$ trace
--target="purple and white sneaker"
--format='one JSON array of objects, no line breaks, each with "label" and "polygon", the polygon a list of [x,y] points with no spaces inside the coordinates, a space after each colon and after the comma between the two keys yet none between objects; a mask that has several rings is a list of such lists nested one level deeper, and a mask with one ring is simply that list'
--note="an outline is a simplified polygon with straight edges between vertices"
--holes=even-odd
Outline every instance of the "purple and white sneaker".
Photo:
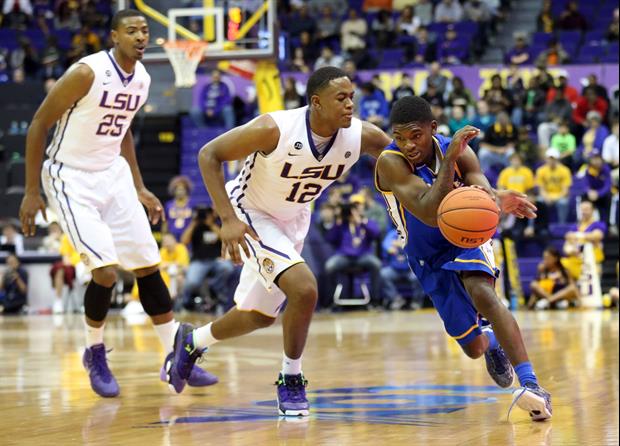
[{"label": "purple and white sneaker", "polygon": [[171,390],[177,393],[182,392],[194,368],[195,363],[207,349],[199,349],[195,347],[193,340],[193,327],[191,324],[184,323],[180,324],[176,334],[172,354],[167,357],[164,365],[167,376],[167,381]]},{"label": "purple and white sneaker", "polygon": [[[194,365],[187,381],[187,385],[191,387],[204,387],[208,386],[213,385],[219,382],[218,377],[203,369],[196,365]],[[160,371],[160,380],[163,382],[168,382],[167,377],[165,366],[170,361],[172,361],[173,354],[172,352],[168,354]]]},{"label": "purple and white sneaker", "polygon": [[102,343],[94,345],[89,348],[85,349],[82,360],[84,367],[88,372],[91,386],[94,392],[103,397],[115,397],[119,395],[120,390],[118,385],[107,364],[105,345]]},{"label": "purple and white sneaker", "polygon": [[308,382],[302,374],[294,375],[284,375],[280,372],[278,379],[275,384],[277,385],[277,399],[279,416],[300,416],[304,417],[309,415],[309,403],[306,396],[305,388]]}]

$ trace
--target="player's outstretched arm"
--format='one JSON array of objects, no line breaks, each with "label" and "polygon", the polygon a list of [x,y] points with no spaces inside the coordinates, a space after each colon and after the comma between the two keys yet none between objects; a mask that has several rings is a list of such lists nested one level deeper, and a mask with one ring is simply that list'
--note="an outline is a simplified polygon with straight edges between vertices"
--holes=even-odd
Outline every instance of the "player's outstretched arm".
[{"label": "player's outstretched arm", "polygon": [[488,192],[498,202],[502,212],[513,214],[519,218],[535,218],[537,209],[535,205],[528,200],[527,195],[511,190],[497,190],[492,188],[485,175],[481,170],[478,158],[471,148],[467,147],[462,155],[457,162],[465,183],[467,185],[481,188]]},{"label": "player's outstretched arm", "polygon": [[385,132],[375,125],[367,121],[363,121],[362,124],[361,151],[362,154],[367,154],[373,156],[374,158],[378,158],[385,147],[391,143],[391,139],[385,134]]},{"label": "player's outstretched arm", "polygon": [[62,116],[69,108],[87,94],[90,89],[94,79],[94,73],[87,65],[79,64],[69,69],[52,88],[36,112],[29,127],[26,140],[26,159],[25,170],[26,175],[25,194],[20,207],[19,215],[24,235],[29,236],[35,233],[35,227],[34,220],[39,209],[45,218],[45,203],[41,197],[40,184],[40,173],[47,136],[50,129]]},{"label": "player's outstretched arm", "polygon": [[258,240],[258,235],[247,225],[237,218],[225,188],[225,181],[222,166],[223,162],[243,159],[257,152],[268,155],[277,147],[280,136],[279,129],[273,119],[268,115],[261,115],[248,123],[233,129],[223,134],[206,144],[200,151],[198,161],[204,183],[214,203],[214,207],[222,222],[220,236],[222,243],[222,257],[227,255],[237,264],[242,263],[239,247],[244,250],[245,254],[249,257],[250,253],[245,240],[246,234]]}]

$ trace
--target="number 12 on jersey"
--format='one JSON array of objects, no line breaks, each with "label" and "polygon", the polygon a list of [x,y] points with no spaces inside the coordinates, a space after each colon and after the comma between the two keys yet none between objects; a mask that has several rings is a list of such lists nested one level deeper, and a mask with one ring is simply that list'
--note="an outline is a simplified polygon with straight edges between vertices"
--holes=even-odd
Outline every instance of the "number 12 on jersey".
[{"label": "number 12 on jersey", "polygon": [[320,184],[312,183],[308,183],[304,184],[301,182],[297,182],[293,184],[292,189],[290,193],[286,198],[287,201],[292,202],[303,203],[307,203],[311,201],[315,198],[320,194],[322,190],[322,186]]}]

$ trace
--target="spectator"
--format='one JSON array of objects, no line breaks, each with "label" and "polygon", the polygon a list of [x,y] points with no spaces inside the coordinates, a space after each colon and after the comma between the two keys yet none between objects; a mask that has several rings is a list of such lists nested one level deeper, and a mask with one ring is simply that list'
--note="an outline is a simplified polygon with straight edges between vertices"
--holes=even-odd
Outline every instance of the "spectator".
[{"label": "spectator", "polygon": [[515,38],[515,44],[513,48],[505,55],[504,60],[504,64],[523,65],[531,63],[531,56],[529,48],[527,44],[525,36],[522,34],[518,34]]},{"label": "spectator", "polygon": [[585,183],[586,191],[583,198],[589,200],[595,207],[598,211],[601,221],[608,222],[609,211],[611,200],[611,174],[610,167],[602,160],[600,149],[593,149],[587,158],[587,163],[583,165],[577,175],[578,178],[583,178]]},{"label": "spectator", "polygon": [[285,109],[289,110],[301,107],[305,104],[305,100],[297,91],[295,79],[291,77],[287,77],[284,82],[284,92],[283,96]]},{"label": "spectator", "polygon": [[408,60],[418,64],[430,63],[436,60],[437,49],[435,42],[430,40],[428,31],[426,27],[421,26],[418,30],[416,36],[416,40],[406,47],[405,56]]},{"label": "spectator", "polygon": [[[440,92],[438,90],[435,84],[427,84],[427,91],[420,96],[427,101],[431,106],[440,107],[442,110],[445,106],[444,95]],[[443,109],[442,112],[443,114]]]},{"label": "spectator", "polygon": [[383,94],[379,93],[374,84],[369,82],[362,85],[362,97],[360,101],[360,117],[362,120],[366,120],[376,125],[381,128],[386,128],[388,124],[389,114],[389,106]]},{"label": "spectator", "polygon": [[14,69],[20,68],[23,69],[25,77],[29,79],[36,79],[38,73],[40,69],[40,62],[37,50],[29,39],[25,37],[20,37],[18,42],[19,47],[11,52],[10,57],[10,66]]},{"label": "spectator", "polygon": [[528,88],[525,92],[521,105],[523,110],[522,122],[516,122],[517,125],[527,125],[536,129],[542,117],[542,111],[546,103],[546,92],[540,87],[538,79],[536,76],[530,78]]},{"label": "spectator", "polygon": [[523,165],[523,159],[520,153],[513,153],[510,157],[510,165],[501,171],[497,183],[498,189],[503,190],[511,190],[526,194],[530,193],[535,186],[534,178],[534,174],[528,166]]},{"label": "spectator", "polygon": [[365,207],[365,214],[369,220],[372,220],[378,223],[381,233],[384,233],[388,223],[388,217],[384,205],[378,203],[375,197],[375,189],[367,186],[363,186],[360,191],[359,198],[355,195],[353,195],[352,202],[362,202]]},{"label": "spectator", "polygon": [[32,20],[33,16],[33,8],[30,0],[5,0],[3,5],[2,14],[3,26],[9,28],[23,30],[27,29],[28,25]]},{"label": "spectator", "polygon": [[338,41],[340,30],[340,22],[334,15],[332,7],[330,5],[326,5],[321,8],[321,16],[317,23],[316,39],[319,44],[332,46]]},{"label": "spectator", "polygon": [[21,266],[19,259],[15,254],[9,254],[6,259],[6,270],[1,278],[0,289],[0,314],[14,314],[20,312],[27,302],[28,278],[28,274],[25,269]]},{"label": "spectator", "polygon": [[504,87],[502,79],[499,74],[494,74],[491,78],[491,86],[484,93],[483,97],[489,107],[490,112],[495,115],[502,111],[506,111],[507,113],[511,113],[513,105],[512,98],[508,90]]},{"label": "spectator", "polygon": [[529,132],[528,127],[522,126],[518,128],[517,135],[517,139],[515,147],[515,151],[519,154],[526,165],[531,166],[537,165],[540,162],[541,158],[538,145],[533,142]]},{"label": "spectator", "polygon": [[594,86],[586,88],[584,96],[578,100],[577,105],[572,114],[572,119],[574,123],[573,133],[579,138],[584,134],[586,128],[590,123],[588,116],[591,111],[597,112],[599,116],[606,116],[608,105],[606,101],[597,95]]},{"label": "spectator", "polygon": [[367,22],[361,17],[359,17],[357,11],[351,7],[348,14],[348,18],[342,22],[340,31],[341,33],[341,49],[353,57],[359,66],[359,58],[362,56],[358,53],[363,53],[366,47],[366,37],[368,30]]},{"label": "spectator", "polygon": [[619,124],[617,119],[612,124],[612,132],[605,140],[603,144],[602,153],[603,160],[613,169],[618,169],[619,163],[620,152],[619,141]]},{"label": "spectator", "polygon": [[192,210],[193,204],[190,195],[193,188],[193,184],[189,178],[185,176],[175,176],[170,181],[168,185],[168,192],[173,198],[165,203],[165,210],[166,220],[162,231],[170,233],[174,236],[176,240],[180,240],[182,235],[190,223],[192,218]]},{"label": "spectator", "polygon": [[308,7],[303,3],[298,10],[296,15],[291,21],[288,25],[288,30],[291,37],[299,37],[302,32],[308,32],[313,37],[316,29],[316,22],[314,18],[309,14]]},{"label": "spectator", "polygon": [[[428,90],[432,86],[436,88],[437,93],[443,96],[445,94],[448,82],[448,78],[443,74],[441,72],[441,65],[437,62],[431,62],[429,66],[429,74],[426,80]],[[443,104],[443,97],[442,102]]]},{"label": "spectator", "polygon": [[463,107],[468,115],[473,107],[474,103],[473,95],[469,89],[465,87],[463,81],[460,77],[456,76],[452,78],[452,87],[447,99],[448,106],[453,107],[458,106]]},{"label": "spectator", "polygon": [[54,27],[56,30],[65,29],[72,31],[77,31],[81,28],[81,24],[77,8],[73,2],[64,1],[59,3],[54,18]]},{"label": "spectator", "polygon": [[386,10],[381,10],[373,20],[371,26],[372,34],[376,40],[377,47],[383,49],[393,45],[393,41],[395,33],[395,25],[390,13]]},{"label": "spectator", "polygon": [[463,18],[463,9],[458,1],[454,0],[442,0],[435,8],[435,22],[442,23],[455,23],[461,21]]},{"label": "spectator", "polygon": [[23,235],[19,234],[17,226],[10,222],[6,222],[2,228],[2,234],[0,237],[0,251],[6,251],[14,253],[18,255],[18,256],[24,253],[23,239]]},{"label": "spectator", "polygon": [[405,245],[405,240],[399,236],[395,228],[388,232],[383,241],[382,246],[384,265],[380,272],[382,284],[383,298],[384,305],[393,310],[398,310],[404,307],[407,303],[401,294],[397,285],[406,286],[411,289],[411,299],[410,308],[416,310],[422,307],[425,295],[417,278],[410,268],[404,249]]},{"label": "spectator", "polygon": [[195,302],[192,298],[199,292],[201,287],[206,280],[210,290],[212,290],[219,304],[226,304],[231,296],[229,280],[234,270],[233,264],[228,260],[221,258],[220,226],[217,222],[215,213],[212,208],[200,207],[195,211],[193,220],[182,235],[181,242],[191,248],[192,256],[187,272],[182,293],[182,305],[188,309],[194,308]]},{"label": "spectator", "polygon": [[537,18],[537,29],[539,32],[550,33],[554,32],[555,25],[555,21],[553,15],[552,8],[552,4],[551,0],[544,0],[542,9]]},{"label": "spectator", "polygon": [[560,153],[556,148],[551,148],[546,151],[546,163],[537,169],[536,174],[536,184],[539,190],[540,201],[544,203],[546,208],[545,212],[552,208],[556,209],[558,219],[559,223],[566,223],[568,219],[569,207],[569,192],[572,181],[571,173],[569,168],[560,163]]},{"label": "spectator", "polygon": [[91,54],[100,51],[101,47],[101,41],[99,37],[96,33],[92,31],[90,27],[86,25],[83,25],[80,30],[79,33],[75,34],[72,40],[72,44],[76,46],[81,46],[83,45],[86,49],[87,53]]},{"label": "spectator", "polygon": [[336,67],[341,68],[344,62],[343,58],[339,55],[334,54],[334,52],[332,48],[328,46],[324,46],[321,51],[321,55],[316,61],[314,66],[314,70],[318,70],[320,68],[328,66],[332,66]]},{"label": "spectator", "polygon": [[456,131],[466,126],[471,124],[470,120],[467,116],[465,110],[462,106],[457,105],[451,108],[451,116],[449,119],[448,125],[451,133],[452,134],[456,133]]},{"label": "spectator", "polygon": [[[73,249],[67,249],[67,244],[70,244],[68,237],[63,235],[60,225],[56,222],[52,222],[48,227],[48,235],[44,238],[43,245],[45,252],[53,254],[60,255],[61,259],[53,264],[50,270],[52,285],[55,291],[55,299],[52,308],[53,314],[62,314],[65,310],[65,306],[63,303],[64,287],[66,286],[70,292],[73,290],[76,273],[75,268],[72,261],[77,260],[71,255],[76,251]],[[79,262],[79,254],[77,259]],[[78,308],[73,309],[78,311]]]},{"label": "spectator", "polygon": [[500,112],[497,116],[496,122],[485,132],[485,136],[480,145],[478,156],[483,172],[489,171],[492,167],[497,166],[505,167],[509,165],[509,157],[514,151],[517,137],[515,128],[506,112]]},{"label": "spectator", "polygon": [[536,65],[543,64],[546,66],[553,66],[560,65],[568,63],[570,58],[567,52],[563,48],[557,39],[553,38],[548,41],[548,48],[540,53],[536,60]]},{"label": "spectator", "polygon": [[476,113],[473,120],[472,125],[481,130],[478,138],[483,139],[486,133],[491,126],[495,123],[495,116],[490,113],[488,103],[482,99],[477,102],[476,107]]},{"label": "spectator", "polygon": [[612,21],[607,30],[606,35],[606,39],[610,42],[618,42],[620,35],[619,9],[615,8],[613,12],[613,17]]},{"label": "spectator", "polygon": [[52,220],[47,227],[48,233],[43,239],[38,251],[44,253],[50,253],[55,254],[59,252],[62,235],[62,230],[58,222]]},{"label": "spectator", "polygon": [[167,233],[162,236],[160,254],[161,260],[160,267],[162,278],[169,289],[172,299],[176,299],[179,293],[184,287],[184,280],[186,271],[189,265],[189,254],[185,245],[178,242],[174,235]]},{"label": "spectator", "polygon": [[55,79],[59,79],[65,71],[62,59],[62,52],[58,46],[56,36],[51,35],[47,37],[47,45],[43,52],[41,60],[41,66],[38,74],[38,78],[43,80],[51,78]]},{"label": "spectator", "polygon": [[[351,267],[359,267],[371,274],[371,295],[373,299],[378,300],[380,295],[380,276],[381,262],[373,253],[373,244],[379,237],[379,228],[377,223],[366,218],[362,204],[356,203],[349,203],[342,207],[340,218],[336,220],[336,224],[324,235],[326,239],[336,250],[336,254],[329,258],[325,265],[325,273],[330,286],[329,299],[333,295],[339,273]],[[328,307],[330,303],[324,299],[323,306]]]},{"label": "spectator", "polygon": [[587,127],[583,135],[580,148],[581,150],[580,154],[582,159],[588,159],[593,151],[596,149],[600,152],[605,140],[609,134],[609,130],[602,122],[602,116],[596,111],[593,110],[588,112],[586,117],[587,121]]},{"label": "spectator", "polygon": [[558,28],[565,31],[576,30],[584,32],[588,27],[585,17],[579,12],[579,6],[577,1],[570,1],[566,6],[564,11],[562,12],[558,21]]},{"label": "spectator", "polygon": [[338,189],[340,196],[340,200],[334,204],[337,204],[347,201],[351,195],[355,193],[359,190],[360,186],[360,181],[358,177],[353,173],[349,170],[347,171],[337,179],[335,180],[330,189]]},{"label": "spectator", "polygon": [[295,47],[293,56],[290,62],[289,61],[290,70],[305,73],[310,73],[310,69],[304,57],[304,52],[303,48],[299,47]]},{"label": "spectator", "polygon": [[[606,87],[598,82],[598,78],[596,74],[592,73],[587,76],[586,80],[587,84],[582,90],[582,96],[585,96],[588,89],[593,89],[598,97],[603,99],[608,105],[610,101]],[[601,114],[604,116],[606,114]]]},{"label": "spectator", "polygon": [[548,88],[546,101],[550,104],[554,100],[558,91],[562,91],[564,98],[572,105],[570,106],[575,106],[579,98],[579,92],[573,87],[568,84],[568,77],[565,75],[559,75],[555,86]]},{"label": "spectator", "polygon": [[[552,101],[546,105],[541,118],[541,122],[538,126],[537,130],[538,138],[538,143],[544,151],[550,146],[551,139],[553,134],[558,131],[562,124],[566,126],[566,134],[568,134],[568,123],[571,118],[573,110],[571,105],[564,95],[564,91],[560,88],[554,88],[555,93]],[[574,135],[571,135],[574,140]]]},{"label": "spectator", "polygon": [[414,8],[416,17],[419,17],[421,25],[425,27],[433,22],[433,4],[431,0],[418,0]]},{"label": "spectator", "polygon": [[228,86],[222,80],[222,73],[217,69],[212,71],[211,76],[211,82],[206,85],[203,90],[201,96],[201,101],[203,116],[207,124],[223,124],[227,130],[235,127],[235,119],[234,110],[232,104],[233,99]]},{"label": "spectator", "polygon": [[412,80],[409,74],[405,73],[402,76],[400,85],[392,92],[392,101],[391,106],[397,101],[402,98],[407,96],[411,96],[416,95],[412,87]]},{"label": "spectator", "polygon": [[587,200],[582,200],[579,205],[580,215],[579,220],[565,235],[564,252],[566,257],[561,261],[573,279],[577,280],[580,279],[583,261],[582,251],[586,243],[592,243],[594,252],[594,258],[600,272],[602,263],[605,258],[603,248],[603,240],[607,231],[607,226],[595,216],[593,204]]},{"label": "spectator", "polygon": [[456,31],[453,25],[448,25],[444,38],[438,46],[437,58],[442,64],[455,65],[461,63],[467,56],[467,44],[465,44],[459,39]]},{"label": "spectator", "polygon": [[83,2],[81,11],[80,16],[80,20],[82,24],[86,25],[92,29],[100,29],[105,28],[107,21],[107,17],[103,14],[98,11],[95,2],[97,0],[87,0]]},{"label": "spectator", "polygon": [[419,27],[421,26],[420,18],[415,15],[413,5],[406,5],[401,12],[396,24],[396,31],[398,34],[410,36],[415,36]]},{"label": "spectator", "polygon": [[560,254],[558,250],[552,247],[547,247],[543,253],[543,257],[542,261],[538,266],[537,279],[530,284],[531,294],[527,304],[529,309],[545,309],[554,304],[559,308],[567,308],[570,301],[575,302],[579,300],[579,292],[574,280],[568,273],[562,264]]},{"label": "spectator", "polygon": [[576,139],[574,135],[570,133],[568,124],[564,122],[558,127],[558,131],[551,139],[551,147],[558,150],[561,162],[573,170],[574,166],[573,159],[576,149]]}]

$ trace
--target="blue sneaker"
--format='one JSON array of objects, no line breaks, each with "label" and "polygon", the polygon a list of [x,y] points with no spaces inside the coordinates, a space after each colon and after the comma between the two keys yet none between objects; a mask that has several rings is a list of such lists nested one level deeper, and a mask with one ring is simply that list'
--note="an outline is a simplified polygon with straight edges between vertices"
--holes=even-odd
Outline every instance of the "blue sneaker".
[{"label": "blue sneaker", "polygon": [[308,382],[302,374],[294,375],[284,375],[280,372],[278,379],[275,384],[277,385],[277,398],[279,414],[283,416],[309,416],[309,403],[306,397],[305,388]]},{"label": "blue sneaker", "polygon": [[84,367],[88,372],[91,386],[94,392],[103,397],[115,397],[119,395],[120,390],[117,382],[111,372],[107,364],[105,345],[102,343],[91,346],[84,351],[82,360]]},{"label": "blue sneaker", "polygon": [[527,382],[522,388],[516,389],[513,393],[513,402],[509,409],[508,416],[510,416],[510,412],[515,404],[520,408],[528,412],[533,421],[543,421],[551,418],[552,414],[551,395],[544,389],[535,383]]},{"label": "blue sneaker", "polygon": [[195,363],[207,349],[202,350],[195,348],[193,341],[193,326],[186,323],[180,324],[176,334],[172,354],[167,357],[165,365],[169,387],[177,393],[182,392],[192,372]]},{"label": "blue sneaker", "polygon": [[[213,385],[219,382],[218,377],[201,368],[196,365],[194,365],[187,381],[187,385],[191,387],[203,387]],[[167,382],[167,375],[165,365],[170,361],[172,361],[173,353],[171,352],[166,358],[162,367],[160,371],[160,380],[163,382]]]},{"label": "blue sneaker", "polygon": [[485,353],[486,368],[489,374],[499,387],[508,388],[514,384],[515,376],[514,370],[503,349],[499,345],[498,348],[493,350],[488,349]]}]

